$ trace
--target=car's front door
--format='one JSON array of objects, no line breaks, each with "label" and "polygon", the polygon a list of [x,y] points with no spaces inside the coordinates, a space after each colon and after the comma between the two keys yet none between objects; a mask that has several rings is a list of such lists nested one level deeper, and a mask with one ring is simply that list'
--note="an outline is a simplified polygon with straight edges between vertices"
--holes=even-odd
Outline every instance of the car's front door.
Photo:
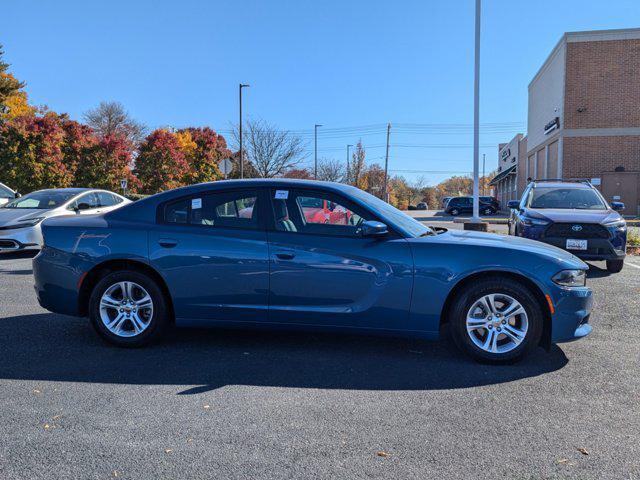
[{"label": "car's front door", "polygon": [[[401,330],[408,328],[410,298],[413,279],[413,261],[408,241],[393,232],[383,237],[362,237],[360,225],[364,220],[379,220],[365,209],[329,191],[297,189],[271,190],[272,223],[268,233],[270,249],[270,274],[269,319],[273,322],[293,324]],[[305,209],[326,199],[334,210],[343,213],[320,221],[314,221]]]},{"label": "car's front door", "polygon": [[263,219],[264,203],[269,199],[258,188],[204,192],[194,194],[165,203],[159,207],[157,225],[149,232],[149,253],[152,266],[157,269],[166,281],[172,297],[176,318],[181,322],[243,322],[266,321],[267,317],[269,275],[269,263],[267,237]]}]

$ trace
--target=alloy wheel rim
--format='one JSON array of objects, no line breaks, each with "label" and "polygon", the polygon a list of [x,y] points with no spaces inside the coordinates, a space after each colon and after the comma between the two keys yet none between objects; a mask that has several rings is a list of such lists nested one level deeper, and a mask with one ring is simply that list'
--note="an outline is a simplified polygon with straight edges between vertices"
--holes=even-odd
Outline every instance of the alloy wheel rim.
[{"label": "alloy wheel rim", "polygon": [[486,352],[494,354],[503,354],[511,351],[518,347],[525,340],[528,330],[528,317],[525,309],[516,299],[508,295],[500,293],[491,293],[483,296],[476,300],[468,311],[466,319],[466,331],[475,346]]},{"label": "alloy wheel rim", "polygon": [[105,327],[112,333],[120,337],[133,337],[139,335],[147,329],[153,317],[153,302],[150,295],[143,287],[136,283],[128,281],[124,281],[113,284],[105,290],[100,300],[100,317]]}]

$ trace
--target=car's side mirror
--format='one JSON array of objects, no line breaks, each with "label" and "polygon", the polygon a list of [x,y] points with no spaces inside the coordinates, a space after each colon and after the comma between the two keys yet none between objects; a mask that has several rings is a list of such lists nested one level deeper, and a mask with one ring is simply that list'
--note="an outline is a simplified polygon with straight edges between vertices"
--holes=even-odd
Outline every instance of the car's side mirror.
[{"label": "car's side mirror", "polygon": [[611,208],[616,211],[620,211],[625,209],[625,204],[622,202],[611,202]]},{"label": "car's side mirror", "polygon": [[362,237],[372,237],[383,236],[388,234],[388,229],[387,225],[381,222],[375,221],[365,221],[361,226],[361,233]]},{"label": "car's side mirror", "polygon": [[79,203],[75,208],[76,211],[79,211],[88,210],[92,208],[90,204],[83,202],[81,203]]},{"label": "car's side mirror", "polygon": [[14,197],[14,198],[18,199],[16,198],[21,198],[22,196],[22,194],[18,192],[15,192]]},{"label": "car's side mirror", "polygon": [[520,201],[516,200],[511,200],[510,202],[509,200],[507,205],[509,209],[519,209]]}]

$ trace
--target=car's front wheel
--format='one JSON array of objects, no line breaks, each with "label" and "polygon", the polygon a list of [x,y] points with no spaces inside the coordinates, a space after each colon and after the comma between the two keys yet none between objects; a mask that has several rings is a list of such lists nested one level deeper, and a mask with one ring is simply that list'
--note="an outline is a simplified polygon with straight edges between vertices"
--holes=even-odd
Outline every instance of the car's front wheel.
[{"label": "car's front wheel", "polygon": [[459,211],[457,208],[452,208],[454,209],[451,209],[449,213],[453,216],[457,216],[460,212]]},{"label": "car's front wheel", "polygon": [[535,296],[528,287],[514,280],[497,277],[490,277],[475,282],[465,289],[455,298],[449,315],[450,329],[454,341],[460,349],[478,361],[490,363],[511,363],[521,359],[539,344],[543,328],[543,313],[542,308]]},{"label": "car's front wheel", "polygon": [[482,209],[482,213],[485,215],[490,215],[494,213],[494,211],[493,209],[489,207],[486,207]]},{"label": "car's front wheel", "polygon": [[127,270],[109,273],[98,282],[94,288],[90,297],[89,310],[90,320],[95,330],[107,341],[119,346],[130,347],[138,347],[149,343],[160,337],[169,323],[169,316],[165,297],[155,280],[140,272]]},{"label": "car's front wheel", "polygon": [[619,273],[623,268],[624,264],[624,260],[621,260],[618,259],[614,260],[607,260],[606,263],[607,271],[611,273]]}]

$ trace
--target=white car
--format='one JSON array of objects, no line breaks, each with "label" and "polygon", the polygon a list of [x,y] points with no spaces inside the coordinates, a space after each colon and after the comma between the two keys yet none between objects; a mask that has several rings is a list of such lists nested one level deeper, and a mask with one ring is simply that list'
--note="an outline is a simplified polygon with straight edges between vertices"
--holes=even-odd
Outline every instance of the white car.
[{"label": "white car", "polygon": [[13,190],[4,184],[0,182],[0,206],[1,206],[18,197],[19,195]]},{"label": "white car", "polygon": [[81,215],[102,213],[113,210],[131,202],[127,199],[115,193],[104,190],[82,188],[42,189],[11,201],[0,207],[0,251],[13,251],[28,248],[41,248],[43,241],[41,230],[41,222],[47,218],[64,215]]}]

